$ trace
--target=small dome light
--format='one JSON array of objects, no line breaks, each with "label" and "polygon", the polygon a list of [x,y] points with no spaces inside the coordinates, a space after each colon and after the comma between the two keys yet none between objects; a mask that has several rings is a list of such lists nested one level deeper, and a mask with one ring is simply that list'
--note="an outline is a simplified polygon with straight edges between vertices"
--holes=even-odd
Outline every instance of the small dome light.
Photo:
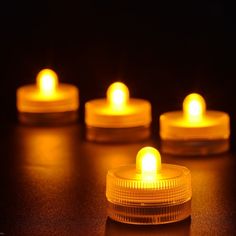
[{"label": "small dome light", "polygon": [[107,92],[107,99],[110,105],[114,110],[116,109],[120,109],[124,108],[124,107],[127,103],[129,99],[129,92],[128,87],[124,84],[120,82],[116,82],[112,84],[111,84],[108,89]]},{"label": "small dome light", "polygon": [[192,122],[199,122],[202,120],[206,110],[206,104],[204,98],[200,95],[196,93],[192,93],[185,98],[183,104],[183,111],[187,121]]},{"label": "small dome light", "polygon": [[57,74],[52,70],[48,69],[44,69],[40,71],[36,79],[37,86],[38,86],[41,93],[45,96],[50,96],[54,94],[56,89],[58,85],[58,79]]}]

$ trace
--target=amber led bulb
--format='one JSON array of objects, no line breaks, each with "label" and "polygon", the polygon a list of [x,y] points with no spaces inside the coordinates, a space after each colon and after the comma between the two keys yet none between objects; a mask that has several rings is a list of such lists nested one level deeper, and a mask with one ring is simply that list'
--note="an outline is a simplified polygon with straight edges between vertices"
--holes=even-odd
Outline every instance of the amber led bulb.
[{"label": "amber led bulb", "polygon": [[[130,98],[129,94],[129,90],[127,86],[120,82],[115,82],[108,87],[106,98],[102,99],[97,99],[89,101],[85,104],[85,122],[88,128],[94,128],[90,133],[97,129],[98,129],[97,136],[98,140],[102,136],[102,132],[106,132],[107,135],[112,130],[112,137],[115,138],[119,136],[124,139],[124,132],[128,130],[128,129],[144,127],[145,128],[149,127],[151,122],[151,104],[147,101],[142,99]],[[136,134],[132,133],[131,137],[135,138]],[[121,134],[122,131],[123,137]],[[144,135],[145,133],[142,131]]]},{"label": "amber led bulb", "polygon": [[17,90],[17,107],[19,114],[19,118],[21,122],[26,123],[34,124],[55,123],[65,123],[70,122],[76,120],[77,116],[77,112],[79,105],[79,92],[76,86],[68,84],[59,83],[57,74],[53,70],[49,69],[42,69],[37,76],[35,85],[28,85],[21,87]]},{"label": "amber led bulb", "polygon": [[136,165],[131,165],[117,168],[108,171],[106,185],[106,195],[108,202],[108,216],[115,221],[131,224],[162,224],[180,221],[190,216],[191,212],[191,199],[192,195],[191,184],[191,176],[188,168],[181,166],[161,163],[161,157],[159,152],[153,147],[143,147],[138,153],[136,159]]},{"label": "amber led bulb", "polygon": [[183,111],[176,111],[164,113],[160,117],[160,134],[162,141],[162,151],[166,153],[181,155],[204,155],[221,153],[227,151],[229,148],[230,124],[230,119],[228,114],[224,112],[208,110],[206,108],[206,103],[203,97],[196,93],[192,93],[185,98],[183,102]]}]

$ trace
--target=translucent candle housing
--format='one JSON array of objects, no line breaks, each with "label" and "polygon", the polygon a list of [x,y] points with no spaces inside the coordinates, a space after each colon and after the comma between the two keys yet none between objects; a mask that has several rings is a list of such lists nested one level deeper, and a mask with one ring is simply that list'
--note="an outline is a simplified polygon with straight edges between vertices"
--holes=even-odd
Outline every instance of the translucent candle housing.
[{"label": "translucent candle housing", "polygon": [[160,134],[162,141],[162,152],[178,155],[204,155],[221,153],[227,151],[229,148],[230,124],[230,119],[228,114],[224,112],[218,111],[206,110],[206,104],[204,98],[200,95],[196,93],[192,93],[185,98],[183,102],[183,111],[176,111],[164,113],[160,117]]},{"label": "translucent candle housing", "polygon": [[[129,90],[127,86],[120,82],[115,82],[108,87],[107,93],[107,97],[102,99],[97,99],[89,101],[85,104],[85,122],[88,128],[89,134],[93,134],[88,137],[95,136],[90,139],[102,139],[107,134],[108,138],[115,139],[120,138],[124,140],[125,134],[129,134],[134,140],[137,135],[137,128],[145,128],[149,127],[151,122],[151,104],[147,101],[142,99],[130,98],[129,94]],[[141,130],[143,131],[141,133],[146,135],[145,131]],[[136,131],[134,132],[129,133],[129,131]]]},{"label": "translucent candle housing", "polygon": [[28,85],[21,87],[17,90],[17,109],[19,113],[19,118],[22,123],[33,124],[52,124],[65,123],[77,120],[77,111],[79,107],[79,93],[78,89],[74,86],[69,84],[65,84],[59,83],[57,75],[53,70],[49,69],[43,69],[38,73],[36,80],[36,84]]},{"label": "translucent candle housing", "polygon": [[191,199],[192,195],[191,184],[191,176],[190,172],[186,167],[168,164],[162,164],[160,154],[154,147],[143,147],[138,153],[136,159],[136,165],[131,165],[117,168],[108,171],[106,185],[106,195],[108,202],[108,216],[112,219],[123,223],[134,224],[162,224],[176,222],[188,218],[191,214]]}]

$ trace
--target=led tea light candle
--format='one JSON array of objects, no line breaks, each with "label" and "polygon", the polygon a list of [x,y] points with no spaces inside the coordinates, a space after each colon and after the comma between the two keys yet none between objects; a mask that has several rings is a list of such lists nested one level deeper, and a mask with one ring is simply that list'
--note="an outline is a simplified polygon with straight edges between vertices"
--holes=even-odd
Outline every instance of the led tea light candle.
[{"label": "led tea light candle", "polygon": [[58,82],[58,78],[56,73],[52,70],[48,69],[42,69],[37,76],[35,85],[28,85],[21,87],[17,90],[17,108],[19,112],[19,118],[21,122],[26,123],[36,124],[53,123],[64,123],[70,122],[76,120],[77,116],[77,112],[79,105],[79,91],[75,86],[67,84],[62,84]]},{"label": "led tea light candle", "polygon": [[109,170],[107,176],[106,191],[106,195],[108,202],[108,216],[114,220],[125,223],[134,224],[162,224],[174,222],[182,220],[190,216],[191,212],[191,199],[192,195],[191,184],[191,177],[190,172],[186,167],[168,164],[162,164],[160,153],[155,148],[149,147],[143,147],[138,153],[136,159],[136,165],[131,165]]},{"label": "led tea light candle", "polygon": [[200,94],[192,93],[185,98],[183,104],[183,111],[176,111],[165,113],[160,116],[160,134],[162,141],[162,151],[170,154],[193,155],[199,155],[212,154],[224,152],[229,149],[230,123],[229,115],[220,111],[212,111],[206,110],[206,104],[204,99]]},{"label": "led tea light candle", "polygon": [[150,126],[151,120],[151,104],[147,101],[142,99],[130,98],[129,94],[129,90],[126,85],[120,82],[115,82],[108,87],[107,93],[107,97],[104,99],[98,99],[90,101],[85,104],[85,122],[88,128],[88,139],[103,140],[103,139],[107,141],[111,138],[111,140],[124,139],[126,133],[133,138],[134,140],[140,130],[136,128],[144,128],[141,133],[143,138],[149,135],[149,131],[143,131]]}]

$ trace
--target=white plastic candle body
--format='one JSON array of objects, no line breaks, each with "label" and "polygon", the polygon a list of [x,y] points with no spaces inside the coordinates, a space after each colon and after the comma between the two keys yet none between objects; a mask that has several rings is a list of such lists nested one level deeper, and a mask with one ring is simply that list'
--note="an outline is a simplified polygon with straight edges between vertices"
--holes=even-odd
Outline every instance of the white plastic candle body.
[{"label": "white plastic candle body", "polygon": [[191,184],[191,178],[190,171],[186,168],[181,166],[166,164],[161,164],[161,160],[159,152],[155,149],[151,147],[145,147],[139,151],[136,161],[136,165],[131,165],[109,170],[107,175],[106,196],[109,204],[108,209],[108,215],[114,220],[131,224],[162,224],[174,222],[182,220],[190,216],[191,212],[191,199],[192,195]]},{"label": "white plastic candle body", "polygon": [[228,114],[220,111],[212,111],[206,110],[206,105],[203,97],[198,94],[189,94],[185,99],[183,103],[183,111],[177,111],[169,112],[165,113],[160,116],[160,134],[162,141],[164,141],[165,148],[161,151],[167,152],[172,154],[191,155],[201,155],[217,153],[223,152],[228,150],[229,146],[227,141],[230,135],[230,119]]},{"label": "white plastic candle body", "polygon": [[[68,112],[73,112],[78,110],[79,106],[79,92],[77,88],[72,85],[59,83],[57,76],[55,72],[49,69],[45,69],[40,71],[37,77],[35,85],[28,85],[21,87],[17,91],[17,107],[18,111],[22,114],[26,114],[33,115],[34,118],[40,117],[48,118],[53,120],[56,114],[60,114]],[[53,117],[49,115],[54,114]]]},{"label": "white plastic candle body", "polygon": [[122,83],[116,82],[109,87],[107,91],[107,99],[98,99],[87,102],[85,106],[85,121],[86,125],[91,127],[106,128],[127,128],[145,126],[149,126],[151,122],[151,106],[149,102],[143,99],[139,99],[129,98],[129,91],[127,87]]}]

